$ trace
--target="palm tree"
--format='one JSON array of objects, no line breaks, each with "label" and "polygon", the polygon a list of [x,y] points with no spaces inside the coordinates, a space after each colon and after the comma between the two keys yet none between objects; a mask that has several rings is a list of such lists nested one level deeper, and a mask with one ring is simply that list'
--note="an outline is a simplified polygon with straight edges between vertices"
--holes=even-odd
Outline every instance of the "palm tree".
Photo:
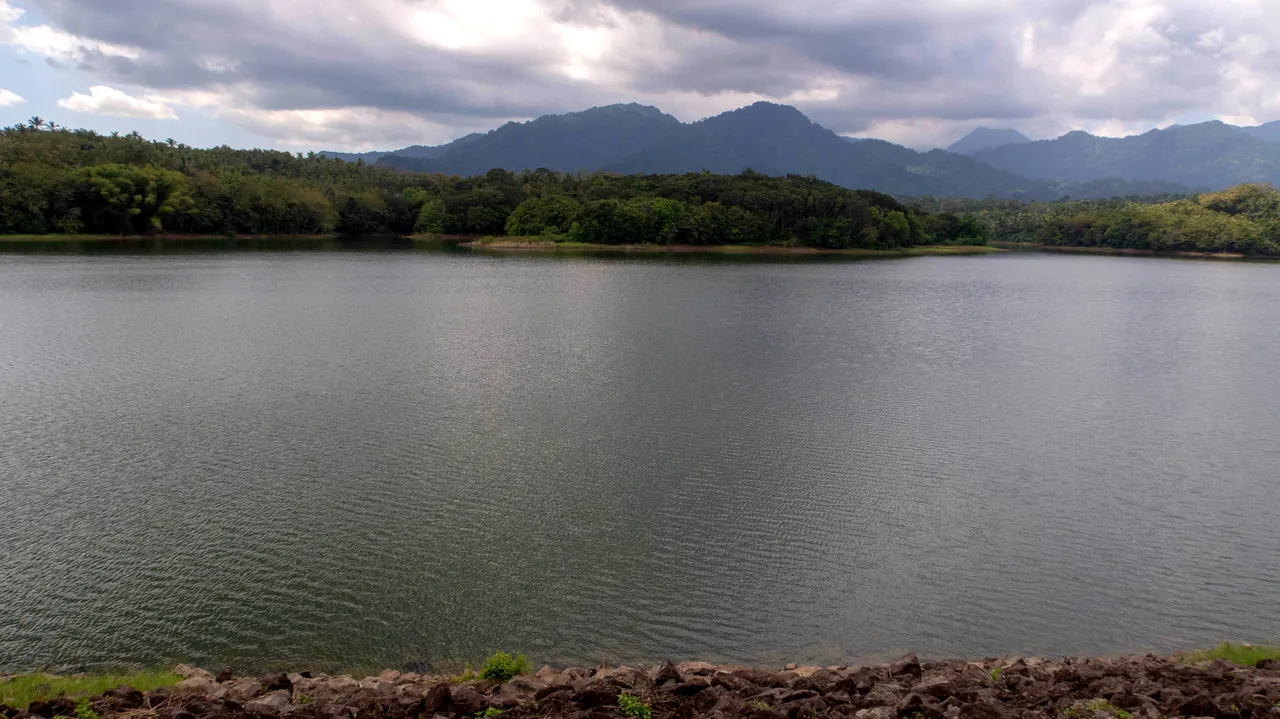
[{"label": "palm tree", "polygon": [[172,138],[168,138],[165,142],[170,148],[174,148],[177,144],[176,140]]},{"label": "palm tree", "polygon": [[48,127],[51,132],[56,131],[60,127],[53,121],[48,121]]},{"label": "palm tree", "polygon": [[38,116],[33,116],[28,122],[29,126],[33,129],[39,130],[44,128],[45,122],[43,118]]}]

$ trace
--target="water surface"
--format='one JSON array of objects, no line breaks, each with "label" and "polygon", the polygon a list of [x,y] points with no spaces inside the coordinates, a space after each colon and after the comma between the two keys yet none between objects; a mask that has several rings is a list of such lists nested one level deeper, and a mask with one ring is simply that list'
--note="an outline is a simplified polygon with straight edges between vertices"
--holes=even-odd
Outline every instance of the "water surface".
[{"label": "water surface", "polygon": [[862,262],[710,261],[699,258],[576,258],[387,252],[381,253],[235,253],[168,256],[0,256],[0,669],[116,667],[186,660],[218,668],[440,666],[505,647],[544,661],[587,664],[693,658],[751,663],[870,660],[908,649],[935,656],[1171,650],[1231,639],[1280,639],[1280,372],[1280,266],[1033,254]]}]

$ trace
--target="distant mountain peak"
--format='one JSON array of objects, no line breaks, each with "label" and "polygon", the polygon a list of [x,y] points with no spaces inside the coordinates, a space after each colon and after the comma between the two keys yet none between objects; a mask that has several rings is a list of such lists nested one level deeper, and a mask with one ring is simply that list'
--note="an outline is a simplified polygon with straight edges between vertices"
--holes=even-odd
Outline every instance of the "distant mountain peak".
[{"label": "distant mountain peak", "polygon": [[1005,145],[1027,143],[1033,141],[1016,130],[1009,128],[991,128],[983,126],[977,128],[947,148],[948,152],[966,155],[973,155],[982,151]]}]

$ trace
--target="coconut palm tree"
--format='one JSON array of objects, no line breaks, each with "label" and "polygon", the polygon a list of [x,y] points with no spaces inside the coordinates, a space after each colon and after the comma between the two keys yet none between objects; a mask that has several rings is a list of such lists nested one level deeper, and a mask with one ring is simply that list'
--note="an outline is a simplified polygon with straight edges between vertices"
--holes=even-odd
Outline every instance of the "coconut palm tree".
[{"label": "coconut palm tree", "polygon": [[33,116],[28,122],[30,128],[38,130],[43,129],[45,124],[45,120],[41,117],[37,116]]}]

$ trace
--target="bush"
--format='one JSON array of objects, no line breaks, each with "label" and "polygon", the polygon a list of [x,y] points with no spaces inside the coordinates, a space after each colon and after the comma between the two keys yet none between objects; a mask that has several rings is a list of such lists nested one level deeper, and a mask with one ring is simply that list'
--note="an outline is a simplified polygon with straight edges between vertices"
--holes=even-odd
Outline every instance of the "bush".
[{"label": "bush", "polygon": [[637,697],[627,693],[623,693],[619,695],[618,704],[621,713],[635,719],[651,719],[652,715],[652,709],[650,705]]},{"label": "bush", "polygon": [[498,650],[488,658],[482,667],[480,673],[481,679],[495,679],[506,682],[517,675],[529,672],[531,667],[526,655],[512,655]]}]

